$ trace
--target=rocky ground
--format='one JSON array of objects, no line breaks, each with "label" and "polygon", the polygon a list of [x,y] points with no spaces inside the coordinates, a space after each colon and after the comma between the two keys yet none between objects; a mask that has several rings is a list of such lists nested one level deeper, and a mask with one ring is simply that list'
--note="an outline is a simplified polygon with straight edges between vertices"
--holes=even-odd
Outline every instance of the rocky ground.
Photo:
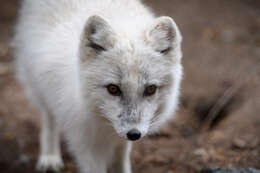
[{"label": "rocky ground", "polygon": [[[183,47],[184,54],[183,63],[185,72],[183,84],[180,110],[177,115],[161,133],[144,139],[134,145],[132,156],[133,173],[186,173],[197,172],[206,167],[245,168],[250,167],[260,169],[260,99],[260,70],[259,66],[260,56],[260,0],[214,0],[208,1],[198,0],[194,1],[184,0],[146,0],[145,3],[152,7],[160,15],[167,15],[172,16],[180,27],[184,38]],[[38,139],[39,117],[37,111],[32,108],[25,98],[22,89],[14,78],[12,51],[8,45],[13,34],[13,28],[17,14],[18,0],[4,0],[0,7],[0,173],[35,173],[34,168],[38,152]],[[76,171],[75,166],[66,150],[64,146],[65,166],[64,173],[71,173]]]}]

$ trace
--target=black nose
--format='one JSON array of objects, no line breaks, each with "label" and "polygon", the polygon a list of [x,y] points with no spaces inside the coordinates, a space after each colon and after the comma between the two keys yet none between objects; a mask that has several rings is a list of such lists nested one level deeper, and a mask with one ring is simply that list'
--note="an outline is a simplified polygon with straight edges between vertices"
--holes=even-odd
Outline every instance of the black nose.
[{"label": "black nose", "polygon": [[132,141],[138,140],[141,136],[141,132],[135,129],[131,130],[127,133],[127,138]]}]

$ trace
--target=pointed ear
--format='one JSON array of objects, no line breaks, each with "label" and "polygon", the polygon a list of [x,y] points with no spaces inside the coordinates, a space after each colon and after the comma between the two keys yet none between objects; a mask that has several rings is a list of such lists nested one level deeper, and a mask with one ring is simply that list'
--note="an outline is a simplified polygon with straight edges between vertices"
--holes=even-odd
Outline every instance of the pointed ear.
[{"label": "pointed ear", "polygon": [[[81,40],[81,47],[82,51],[88,54],[99,54],[104,51],[106,51],[114,46],[116,39],[115,33],[108,23],[102,18],[98,16],[94,15],[94,16],[89,17],[84,29]],[[83,56],[87,56],[86,54]]]},{"label": "pointed ear", "polygon": [[147,30],[146,35],[146,39],[149,45],[151,45],[155,51],[157,51],[163,54],[167,54],[172,50],[180,46],[181,40],[181,35],[175,23],[172,18],[168,17],[160,17],[158,18],[157,18],[150,28]]}]

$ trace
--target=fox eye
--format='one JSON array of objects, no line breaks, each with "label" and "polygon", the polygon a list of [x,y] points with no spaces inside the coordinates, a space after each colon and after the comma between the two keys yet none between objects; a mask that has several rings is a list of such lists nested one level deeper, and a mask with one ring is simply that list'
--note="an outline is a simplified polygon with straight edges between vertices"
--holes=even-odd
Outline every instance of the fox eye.
[{"label": "fox eye", "polygon": [[107,89],[110,94],[114,96],[120,96],[121,94],[120,88],[116,85],[112,84],[108,84],[110,85],[107,85]]},{"label": "fox eye", "polygon": [[155,94],[156,90],[157,90],[157,86],[155,85],[151,85],[147,87],[146,87],[144,92],[144,96],[153,96],[151,95]]}]

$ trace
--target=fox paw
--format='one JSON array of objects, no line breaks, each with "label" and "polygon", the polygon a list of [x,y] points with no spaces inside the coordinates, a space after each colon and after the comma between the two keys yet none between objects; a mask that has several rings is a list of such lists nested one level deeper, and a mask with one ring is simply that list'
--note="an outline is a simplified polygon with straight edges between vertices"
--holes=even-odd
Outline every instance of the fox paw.
[{"label": "fox paw", "polygon": [[62,160],[60,156],[56,155],[41,155],[39,158],[38,162],[37,163],[36,169],[39,171],[43,172],[52,171],[59,172],[63,167],[64,169],[64,165]]}]

